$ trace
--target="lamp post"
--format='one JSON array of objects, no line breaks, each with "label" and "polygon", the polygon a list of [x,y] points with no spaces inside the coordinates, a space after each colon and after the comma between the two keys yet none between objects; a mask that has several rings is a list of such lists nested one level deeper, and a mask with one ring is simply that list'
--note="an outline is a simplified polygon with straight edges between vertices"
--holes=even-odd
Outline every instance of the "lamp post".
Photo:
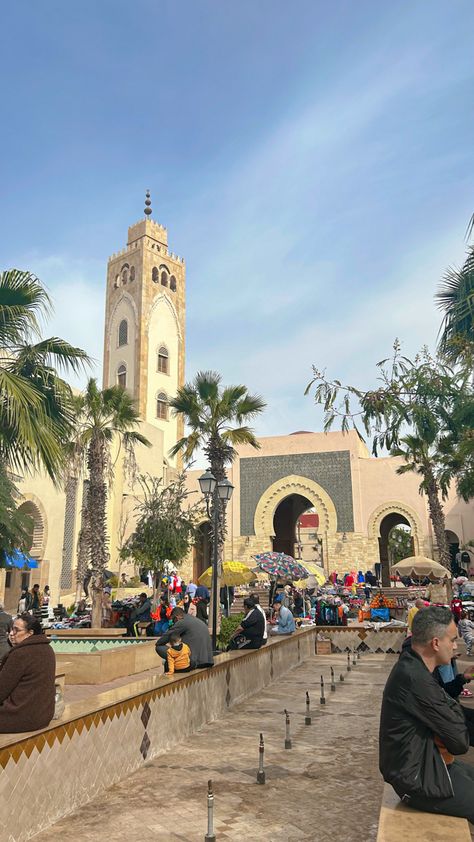
[{"label": "lamp post", "polygon": [[[208,518],[212,517],[213,533],[212,583],[212,643],[213,651],[216,652],[217,640],[217,610],[219,595],[217,592],[218,580],[218,566],[219,562],[218,551],[219,515],[222,510],[224,522],[225,524],[225,511],[228,501],[231,499],[234,488],[230,481],[226,478],[218,482],[210,470],[207,470],[199,479],[199,483],[201,491],[205,499]],[[212,500],[212,514],[210,506]]]}]

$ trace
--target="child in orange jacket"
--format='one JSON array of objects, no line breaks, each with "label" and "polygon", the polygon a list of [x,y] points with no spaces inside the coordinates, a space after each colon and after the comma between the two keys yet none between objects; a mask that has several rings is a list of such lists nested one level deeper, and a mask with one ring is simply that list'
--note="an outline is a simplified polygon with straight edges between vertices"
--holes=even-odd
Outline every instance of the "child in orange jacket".
[{"label": "child in orange jacket", "polygon": [[179,633],[175,632],[170,634],[170,645],[167,651],[167,663],[165,671],[166,675],[170,677],[175,673],[187,672],[191,670],[191,651],[188,645],[183,643]]}]

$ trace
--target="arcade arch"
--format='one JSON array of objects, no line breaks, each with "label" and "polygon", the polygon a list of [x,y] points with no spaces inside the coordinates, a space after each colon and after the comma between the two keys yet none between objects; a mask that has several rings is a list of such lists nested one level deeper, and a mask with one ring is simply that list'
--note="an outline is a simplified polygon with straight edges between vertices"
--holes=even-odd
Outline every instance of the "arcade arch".
[{"label": "arcade arch", "polygon": [[393,528],[400,525],[404,525],[410,528],[413,555],[419,555],[422,532],[421,522],[416,512],[405,504],[394,501],[382,505],[373,512],[368,523],[368,537],[378,539],[379,551],[379,562],[381,566],[381,573],[382,585],[386,587],[390,586],[390,563],[388,542],[390,533]]}]

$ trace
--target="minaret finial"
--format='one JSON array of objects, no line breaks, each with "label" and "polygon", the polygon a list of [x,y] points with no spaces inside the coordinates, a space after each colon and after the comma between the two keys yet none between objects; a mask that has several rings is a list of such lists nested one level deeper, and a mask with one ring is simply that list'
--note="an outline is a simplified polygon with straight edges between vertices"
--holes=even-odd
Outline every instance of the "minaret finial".
[{"label": "minaret finial", "polygon": [[144,212],[146,216],[150,216],[152,212],[150,195],[150,191],[148,189],[146,192],[145,207]]}]

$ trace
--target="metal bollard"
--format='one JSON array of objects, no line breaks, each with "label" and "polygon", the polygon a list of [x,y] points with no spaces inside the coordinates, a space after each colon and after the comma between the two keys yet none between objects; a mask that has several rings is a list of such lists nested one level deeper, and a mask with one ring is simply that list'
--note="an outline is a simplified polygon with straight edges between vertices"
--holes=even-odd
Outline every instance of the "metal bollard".
[{"label": "metal bollard", "polygon": [[285,749],[292,749],[292,743],[290,733],[290,717],[288,711],[285,709],[284,711],[286,719],[285,720],[286,729],[285,734],[285,746],[284,744]]},{"label": "metal bollard", "polygon": [[208,780],[207,806],[208,804],[208,828],[206,836],[205,834],[204,842],[216,842],[216,838],[214,833],[213,824],[214,797],[213,793],[212,784],[212,780]]},{"label": "metal bollard", "polygon": [[320,683],[321,687],[321,691],[320,702],[321,706],[326,704],[324,688],[324,679],[322,674],[321,676]]},{"label": "metal bollard", "polygon": [[359,649],[357,649],[357,660],[360,660],[361,654]]},{"label": "metal bollard", "polygon": [[264,734],[260,733],[259,752],[259,767],[257,773],[257,784],[265,784],[264,757],[264,742],[263,735]]},{"label": "metal bollard", "polygon": [[334,670],[332,666],[330,667],[331,677],[331,692],[335,692],[336,690],[335,680],[334,675]]},{"label": "metal bollard", "polygon": [[352,665],[355,666],[356,666],[357,662],[356,659],[355,650],[353,650]]},{"label": "metal bollard", "polygon": [[348,650],[347,657],[347,672],[350,672],[351,670],[350,658],[350,654]]},{"label": "metal bollard", "polygon": [[306,706],[305,725],[309,726],[313,723],[312,722],[310,710],[310,700],[309,693],[310,692],[306,691]]},{"label": "metal bollard", "polygon": [[341,681],[339,682],[344,682],[344,676],[341,672],[340,675],[339,679]]}]

